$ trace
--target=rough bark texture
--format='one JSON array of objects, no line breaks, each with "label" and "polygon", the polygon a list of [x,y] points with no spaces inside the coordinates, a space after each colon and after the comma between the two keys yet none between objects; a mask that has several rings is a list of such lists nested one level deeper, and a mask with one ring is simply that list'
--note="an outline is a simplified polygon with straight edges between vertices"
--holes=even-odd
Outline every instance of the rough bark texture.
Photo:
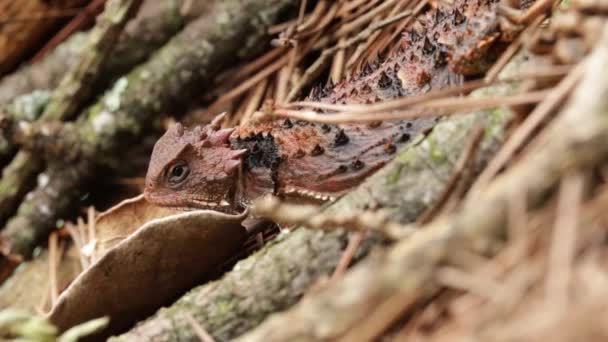
[{"label": "rough bark texture", "polygon": [[[348,240],[348,234],[342,231],[318,231],[297,229],[291,233],[280,235],[277,239],[255,254],[237,264],[233,270],[217,281],[195,288],[170,307],[162,310],[127,333],[112,339],[116,341],[133,341],[144,340],[167,341],[173,340],[194,341],[198,339],[184,317],[189,313],[214,337],[220,341],[232,339],[256,326],[272,313],[283,310],[296,303],[309,287],[334,269]],[[499,109],[444,119],[427,137],[419,136],[397,158],[355,190],[328,207],[327,211],[353,211],[373,205],[387,209],[395,220],[402,222],[411,222],[441,194],[472,129],[480,123],[486,127],[486,135],[476,166],[483,166],[502,139],[503,125],[511,113],[507,110]],[[508,93],[514,88],[506,86],[482,90],[477,93],[487,95]],[[359,252],[360,256],[368,251],[371,245],[369,241]]]},{"label": "rough bark texture", "polygon": [[602,42],[588,61],[584,78],[569,104],[557,120],[543,132],[537,144],[518,162],[487,187],[467,197],[461,211],[433,223],[405,240],[401,241],[378,257],[367,260],[347,275],[342,282],[326,288],[304,300],[295,307],[270,319],[238,341],[312,341],[340,339],[346,341],[358,340],[362,341],[373,340],[396,318],[402,316],[416,301],[427,300],[441,289],[433,278],[439,266],[456,261],[458,254],[464,251],[485,255],[495,253],[506,235],[509,201],[515,189],[524,192],[528,209],[533,210],[546,202],[547,194],[555,188],[566,173],[590,169],[605,162],[608,157],[608,99],[608,83],[598,71],[608,58],[608,26],[604,31]]},{"label": "rough bark texture", "polygon": [[[93,180],[100,163],[120,163],[123,158],[124,146],[137,142],[153,119],[170,109],[174,111],[182,107],[197,94],[202,92],[209,80],[240,57],[253,56],[267,40],[266,29],[277,22],[286,11],[295,7],[296,0],[260,0],[238,1],[218,1],[206,14],[191,24],[146,62],[115,82],[114,86],[76,122],[65,124],[52,139],[58,145],[64,144],[66,154],[55,160],[50,160],[47,172],[43,174],[47,182],[39,184],[20,206],[16,216],[9,221],[1,236],[14,253],[29,256],[38,241],[49,233],[54,227],[56,220],[66,215],[86,188],[86,183]],[[65,168],[66,161],[71,164],[71,168]]]},{"label": "rough bark texture", "polygon": [[[116,47],[116,52],[109,61],[103,77],[107,81],[120,75],[136,65],[142,62],[154,51],[160,47],[175,34],[188,22],[201,13],[192,11],[184,14],[180,13],[180,8],[185,1],[179,0],[162,0],[160,1],[145,1],[139,15],[129,23]],[[49,90],[57,86],[68,68],[78,62],[84,47],[83,43],[88,40],[88,32],[74,34],[65,42],[59,46],[37,63],[23,66],[14,73],[0,80],[0,103],[6,103],[12,101],[15,97],[29,93],[35,90]],[[195,7],[197,11],[202,8]]]}]

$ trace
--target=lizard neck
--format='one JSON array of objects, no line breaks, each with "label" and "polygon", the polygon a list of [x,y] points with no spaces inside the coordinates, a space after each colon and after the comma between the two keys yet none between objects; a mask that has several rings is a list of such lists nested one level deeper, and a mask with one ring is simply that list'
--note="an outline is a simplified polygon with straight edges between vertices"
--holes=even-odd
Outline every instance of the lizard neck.
[{"label": "lizard neck", "polygon": [[245,149],[248,151],[243,160],[237,194],[237,199],[239,203],[246,205],[250,204],[255,198],[268,194],[277,194],[277,179],[278,175],[277,171],[281,160],[279,153],[279,149],[271,132],[259,133],[243,136],[237,135],[231,139],[231,146],[235,149]]}]

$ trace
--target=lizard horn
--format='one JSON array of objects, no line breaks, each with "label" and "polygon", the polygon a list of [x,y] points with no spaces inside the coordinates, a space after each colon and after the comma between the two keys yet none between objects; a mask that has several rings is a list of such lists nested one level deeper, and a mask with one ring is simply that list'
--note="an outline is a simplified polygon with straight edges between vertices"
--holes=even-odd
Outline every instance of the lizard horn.
[{"label": "lizard horn", "polygon": [[215,117],[209,124],[212,129],[217,130],[221,128],[221,125],[228,113],[224,112]]}]

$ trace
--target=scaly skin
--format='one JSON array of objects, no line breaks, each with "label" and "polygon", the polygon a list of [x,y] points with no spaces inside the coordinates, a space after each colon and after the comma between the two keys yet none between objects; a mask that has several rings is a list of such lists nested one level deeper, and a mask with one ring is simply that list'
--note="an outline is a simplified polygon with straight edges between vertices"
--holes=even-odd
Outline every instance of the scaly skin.
[{"label": "scaly skin", "polygon": [[[227,212],[237,212],[261,195],[274,194],[286,198],[326,200],[353,187],[393,158],[399,149],[415,135],[432,127],[436,119],[430,118],[405,121],[381,122],[371,124],[324,125],[299,121],[281,120],[221,130],[219,117],[208,125],[187,130],[180,125],[173,126],[155,145],[146,179],[145,197],[152,203],[169,207],[211,209]],[[495,7],[484,0],[458,1],[455,10],[433,9],[421,16],[401,39],[395,53],[380,64],[368,66],[358,78],[340,83],[331,89],[317,89],[312,92],[310,99],[331,103],[370,103],[419,94],[461,82],[463,77],[455,72],[467,75],[477,73],[488,63],[481,61],[485,55],[472,53],[478,45],[480,32],[491,38],[483,44],[486,53],[496,39],[495,17],[486,13]],[[462,62],[473,55],[475,61]]]}]

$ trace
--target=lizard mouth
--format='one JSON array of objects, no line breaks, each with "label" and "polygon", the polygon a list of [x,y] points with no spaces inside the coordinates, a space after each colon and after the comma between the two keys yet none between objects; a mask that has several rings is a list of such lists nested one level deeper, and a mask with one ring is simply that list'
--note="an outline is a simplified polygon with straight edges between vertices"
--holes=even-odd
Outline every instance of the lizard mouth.
[{"label": "lizard mouth", "polygon": [[207,210],[211,210],[229,214],[233,214],[241,212],[243,208],[241,208],[234,204],[233,197],[232,195],[217,201],[204,198],[191,197],[187,198],[182,198],[176,201],[174,200],[168,200],[163,196],[157,196],[152,193],[145,193],[145,197],[148,202],[160,206],[182,211]]},{"label": "lizard mouth", "polygon": [[189,210],[201,209],[205,209],[219,211],[226,213],[231,213],[236,211],[234,207],[228,200],[224,199],[218,202],[201,200],[199,199],[191,199],[192,206]]}]

